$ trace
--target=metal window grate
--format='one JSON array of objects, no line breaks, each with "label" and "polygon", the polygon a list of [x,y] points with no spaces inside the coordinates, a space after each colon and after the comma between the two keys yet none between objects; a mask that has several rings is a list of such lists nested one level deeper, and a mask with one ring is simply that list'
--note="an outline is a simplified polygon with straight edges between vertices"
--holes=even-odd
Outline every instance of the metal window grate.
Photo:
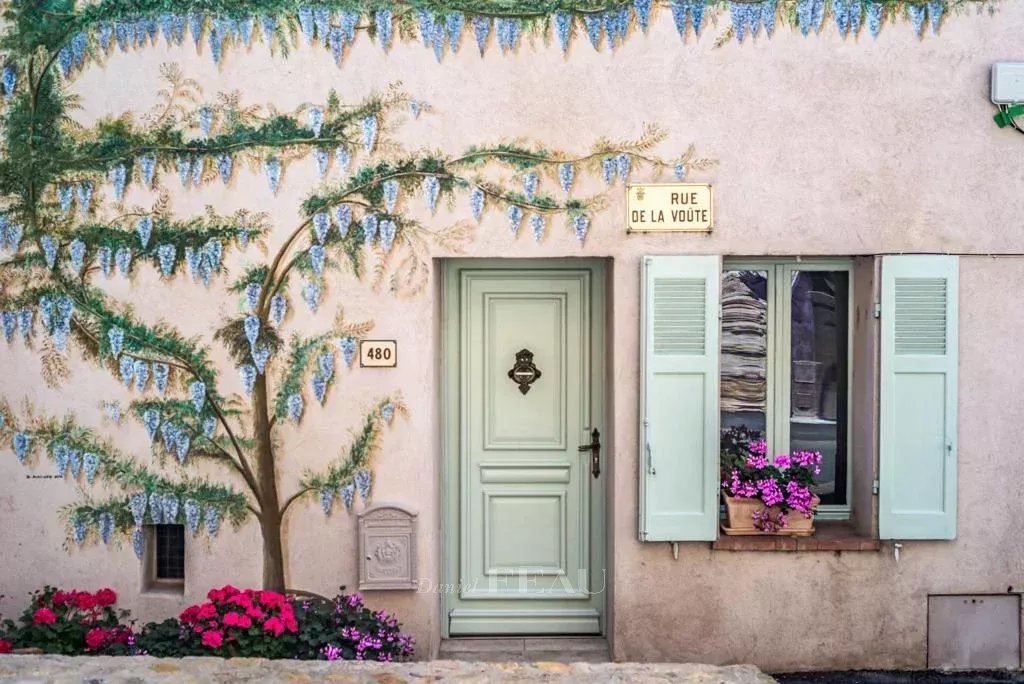
[{"label": "metal window grate", "polygon": [[184,568],[185,534],[183,525],[155,525],[156,556],[155,561],[155,578],[159,580],[168,579],[184,579]]}]

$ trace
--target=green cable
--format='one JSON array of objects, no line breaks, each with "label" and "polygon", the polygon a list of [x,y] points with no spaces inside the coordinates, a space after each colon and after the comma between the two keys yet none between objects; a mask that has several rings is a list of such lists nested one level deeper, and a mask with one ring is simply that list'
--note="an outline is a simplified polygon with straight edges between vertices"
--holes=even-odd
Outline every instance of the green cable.
[{"label": "green cable", "polygon": [[1008,126],[1014,125],[1013,119],[1019,116],[1024,116],[1024,104],[1017,104],[1001,109],[994,117],[995,122],[1000,128],[1004,128]]}]

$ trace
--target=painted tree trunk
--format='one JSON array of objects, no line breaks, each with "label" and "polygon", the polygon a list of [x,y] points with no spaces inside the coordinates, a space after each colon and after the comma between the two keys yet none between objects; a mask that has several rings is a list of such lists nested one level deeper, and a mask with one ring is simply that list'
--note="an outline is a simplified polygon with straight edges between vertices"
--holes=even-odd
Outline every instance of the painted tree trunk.
[{"label": "painted tree trunk", "polygon": [[268,590],[283,591],[285,587],[284,553],[282,535],[282,513],[280,508],[277,484],[277,476],[271,434],[272,429],[269,410],[269,400],[265,375],[258,375],[254,389],[255,417],[254,426],[256,466],[259,491],[260,524],[263,541],[263,587]]},{"label": "painted tree trunk", "polygon": [[260,524],[263,541],[263,571],[262,584],[264,589],[281,592],[285,591],[285,578],[281,515],[274,515],[260,520]]}]

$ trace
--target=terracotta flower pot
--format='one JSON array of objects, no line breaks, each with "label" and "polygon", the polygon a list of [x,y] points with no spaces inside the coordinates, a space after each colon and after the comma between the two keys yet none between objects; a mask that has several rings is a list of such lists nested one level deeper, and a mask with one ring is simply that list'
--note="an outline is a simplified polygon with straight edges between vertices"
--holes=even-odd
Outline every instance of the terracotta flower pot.
[{"label": "terracotta flower pot", "polygon": [[[797,512],[791,511],[787,516],[787,526],[771,533],[757,528],[754,522],[753,513],[768,510],[774,520],[780,512],[779,507],[775,506],[768,508],[760,499],[731,497],[723,494],[727,515],[727,524],[722,526],[723,532],[728,535],[739,535],[808,536],[814,532],[813,518],[808,518]],[[818,504],[820,499],[815,496],[813,500],[815,508]]]}]

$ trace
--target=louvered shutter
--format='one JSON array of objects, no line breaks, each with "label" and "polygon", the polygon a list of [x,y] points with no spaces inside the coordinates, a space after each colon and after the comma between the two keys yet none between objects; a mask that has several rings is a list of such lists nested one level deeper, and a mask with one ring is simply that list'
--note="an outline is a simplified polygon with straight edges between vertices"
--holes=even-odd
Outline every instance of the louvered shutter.
[{"label": "louvered shutter", "polygon": [[880,421],[879,532],[883,539],[954,539],[956,534],[957,464],[958,258],[949,256],[886,256],[882,262],[882,327]]},{"label": "louvered shutter", "polygon": [[721,261],[718,256],[644,257],[641,327],[642,367],[640,465],[640,540],[648,541],[714,540],[717,536],[718,510],[719,446],[718,371]]}]

